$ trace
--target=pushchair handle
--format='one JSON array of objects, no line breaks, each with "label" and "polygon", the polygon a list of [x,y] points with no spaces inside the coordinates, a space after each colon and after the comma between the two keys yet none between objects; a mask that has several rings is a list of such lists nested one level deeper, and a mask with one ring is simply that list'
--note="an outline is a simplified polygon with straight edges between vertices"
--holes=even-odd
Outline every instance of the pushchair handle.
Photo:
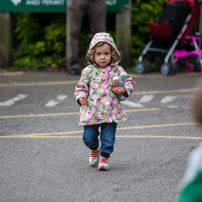
[{"label": "pushchair handle", "polygon": [[201,38],[197,36],[186,36],[186,39],[195,40],[201,40]]}]

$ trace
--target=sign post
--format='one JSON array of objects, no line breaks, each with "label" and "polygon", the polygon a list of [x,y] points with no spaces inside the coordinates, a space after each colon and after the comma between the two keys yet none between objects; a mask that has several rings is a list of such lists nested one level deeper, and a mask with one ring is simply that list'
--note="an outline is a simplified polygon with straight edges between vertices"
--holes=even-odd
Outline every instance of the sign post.
[{"label": "sign post", "polygon": [[132,63],[131,57],[131,0],[130,1],[129,5],[125,5],[122,11],[116,14],[116,38],[117,46],[121,53],[122,53],[122,56],[121,63],[119,63],[125,67],[130,67]]},{"label": "sign post", "polygon": [[12,29],[11,23],[12,25],[11,18],[11,14],[9,13],[3,13],[5,14],[0,13],[0,67],[4,68],[8,68],[10,64],[11,59],[12,45],[12,36],[11,34],[12,32],[11,27]]},{"label": "sign post", "polygon": [[[67,2],[69,0],[0,0],[0,12],[66,12],[66,8]],[[126,5],[128,5],[129,1],[130,0],[106,0],[107,10],[109,12],[120,12],[123,10],[123,6]]]}]

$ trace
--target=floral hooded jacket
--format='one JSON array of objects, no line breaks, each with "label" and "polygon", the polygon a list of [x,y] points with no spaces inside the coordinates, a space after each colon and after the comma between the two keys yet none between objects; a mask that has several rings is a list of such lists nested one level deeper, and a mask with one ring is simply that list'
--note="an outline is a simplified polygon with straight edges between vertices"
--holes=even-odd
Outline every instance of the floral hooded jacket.
[{"label": "floral hooded jacket", "polygon": [[[93,48],[98,42],[106,42],[110,44],[115,49],[119,56],[120,60],[115,64],[113,63],[106,67],[106,70],[103,72],[98,69],[96,64],[93,64],[91,61],[87,60],[90,65],[84,68],[82,72],[80,80],[75,88],[75,94],[77,102],[80,97],[84,97],[87,101],[88,104],[85,106],[80,106],[80,121],[79,126],[92,125],[96,124],[116,122],[117,123],[124,122],[127,118],[126,114],[123,109],[118,99],[116,94],[111,91],[111,89],[113,86],[113,77],[118,76],[121,72],[125,72],[123,68],[117,64],[121,61],[121,58],[112,37],[107,33],[97,33],[93,38],[90,44],[89,50]],[[124,87],[127,93],[126,93],[128,98],[133,92],[135,83],[131,77],[127,73],[126,72],[127,76],[124,83]]]}]

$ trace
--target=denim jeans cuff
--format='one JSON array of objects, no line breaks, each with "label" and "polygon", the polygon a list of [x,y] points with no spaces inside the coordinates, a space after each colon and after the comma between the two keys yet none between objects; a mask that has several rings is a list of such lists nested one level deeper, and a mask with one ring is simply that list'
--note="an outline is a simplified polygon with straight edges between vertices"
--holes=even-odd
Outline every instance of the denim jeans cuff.
[{"label": "denim jeans cuff", "polygon": [[101,156],[104,157],[109,158],[110,156],[110,154],[102,152],[101,151]]},{"label": "denim jeans cuff", "polygon": [[96,150],[98,147],[94,148],[90,148],[90,150]]}]

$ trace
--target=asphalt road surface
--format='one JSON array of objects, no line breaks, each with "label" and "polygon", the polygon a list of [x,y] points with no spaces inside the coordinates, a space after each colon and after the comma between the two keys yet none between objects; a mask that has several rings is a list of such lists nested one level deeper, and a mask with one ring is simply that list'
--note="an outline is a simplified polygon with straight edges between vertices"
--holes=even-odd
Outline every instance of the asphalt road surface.
[{"label": "asphalt road surface", "polygon": [[199,127],[193,121],[190,110],[193,97],[197,90],[196,84],[202,77],[201,73],[179,73],[173,76],[163,76],[159,73],[144,75],[132,75],[136,83],[135,91],[127,101],[123,102],[123,106],[127,113],[129,119],[124,123],[118,124],[116,138],[115,149],[110,158],[110,170],[106,172],[99,171],[88,164],[89,151],[82,142],[82,127],[78,127],[79,117],[79,107],[75,100],[74,93],[75,86],[80,76],[70,76],[66,73],[24,72],[16,72],[14,73],[0,73],[0,202],[92,202],[96,201],[117,202],[127,201],[138,202],[174,202],[178,195],[180,182],[184,174],[187,163],[187,158],[192,150],[199,145],[202,139],[202,133]]}]

